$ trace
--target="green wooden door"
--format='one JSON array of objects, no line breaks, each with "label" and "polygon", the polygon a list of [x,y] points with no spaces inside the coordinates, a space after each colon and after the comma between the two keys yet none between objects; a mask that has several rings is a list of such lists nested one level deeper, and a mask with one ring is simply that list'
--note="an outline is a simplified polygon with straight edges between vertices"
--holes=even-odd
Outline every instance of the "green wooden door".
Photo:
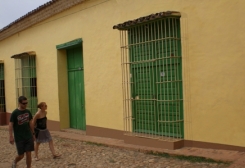
[{"label": "green wooden door", "polygon": [[75,47],[77,48],[67,49],[68,77],[69,104],[70,120],[70,127],[72,128],[84,130],[86,129],[85,110],[85,106],[84,85],[84,76],[83,65],[82,48],[80,47]]},{"label": "green wooden door", "polygon": [[133,127],[133,131],[136,132],[182,138],[184,134],[183,125],[183,111],[182,76],[182,72],[180,34],[180,23],[178,19],[167,19],[165,20],[151,23],[132,28],[129,32],[129,43],[130,45],[129,52],[131,80],[131,92],[133,100],[132,103]]}]

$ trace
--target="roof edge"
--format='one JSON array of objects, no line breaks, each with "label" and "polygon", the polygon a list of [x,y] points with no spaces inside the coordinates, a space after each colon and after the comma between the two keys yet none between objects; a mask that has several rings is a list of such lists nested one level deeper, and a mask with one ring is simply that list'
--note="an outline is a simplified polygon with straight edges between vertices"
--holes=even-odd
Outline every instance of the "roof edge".
[{"label": "roof edge", "polygon": [[0,32],[5,31],[3,30],[7,29],[12,26],[12,25],[17,23],[31,15],[35,13],[40,11],[46,7],[49,6],[59,0],[52,0],[50,1],[49,1],[33,10],[29,12],[17,19],[1,29],[0,28]]},{"label": "roof edge", "polygon": [[83,2],[87,0],[68,0],[70,1],[64,0],[52,0],[42,5],[30,12],[11,23],[0,30],[0,41],[8,37],[24,30],[30,27],[47,19],[70,8]]}]

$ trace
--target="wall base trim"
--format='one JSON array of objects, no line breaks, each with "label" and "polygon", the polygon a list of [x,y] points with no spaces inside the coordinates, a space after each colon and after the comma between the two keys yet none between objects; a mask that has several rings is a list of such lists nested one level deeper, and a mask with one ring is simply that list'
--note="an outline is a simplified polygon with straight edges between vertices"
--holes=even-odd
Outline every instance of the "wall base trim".
[{"label": "wall base trim", "polygon": [[49,130],[50,131],[60,131],[61,130],[60,126],[60,122],[58,121],[48,120],[47,123],[47,127]]},{"label": "wall base trim", "polygon": [[173,150],[178,149],[185,147],[192,147],[210,149],[226,150],[241,151],[245,152],[245,147],[239,146],[228,145],[215,143],[204,142],[188,140],[181,140],[172,142],[170,141],[164,141],[156,139],[153,139],[124,134],[124,131],[106,128],[99,127],[87,125],[86,135],[101,137],[118,139],[123,140],[124,140],[125,143],[150,147],[160,148],[165,149]]},{"label": "wall base trim", "polygon": [[165,141],[156,139],[152,139],[143,137],[139,137],[130,135],[124,135],[124,142],[130,144],[144,146],[156,148],[166,149],[171,150],[179,149],[183,147],[184,147],[184,140],[172,141]]},{"label": "wall base trim", "polygon": [[123,139],[124,135],[122,134],[125,132],[118,130],[112,129],[99,127],[88,125],[86,125],[86,135],[93,136],[103,137],[117,139]]},{"label": "wall base trim", "polygon": [[1,127],[2,125],[6,125],[6,112],[0,112],[0,123]]}]

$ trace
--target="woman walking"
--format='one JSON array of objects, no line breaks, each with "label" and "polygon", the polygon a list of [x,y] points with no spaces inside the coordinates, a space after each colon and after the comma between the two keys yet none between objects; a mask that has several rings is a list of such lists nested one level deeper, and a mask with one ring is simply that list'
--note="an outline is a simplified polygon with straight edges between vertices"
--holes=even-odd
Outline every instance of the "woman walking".
[{"label": "woman walking", "polygon": [[52,138],[48,129],[47,128],[47,116],[46,118],[47,112],[47,104],[44,102],[40,102],[37,107],[39,108],[39,109],[35,115],[33,120],[33,124],[35,129],[36,138],[35,149],[35,160],[37,161],[39,160],[38,156],[38,152],[39,146],[42,142],[43,143],[49,142],[49,147],[54,159],[60,157],[60,155],[56,154],[55,154],[53,142]]}]

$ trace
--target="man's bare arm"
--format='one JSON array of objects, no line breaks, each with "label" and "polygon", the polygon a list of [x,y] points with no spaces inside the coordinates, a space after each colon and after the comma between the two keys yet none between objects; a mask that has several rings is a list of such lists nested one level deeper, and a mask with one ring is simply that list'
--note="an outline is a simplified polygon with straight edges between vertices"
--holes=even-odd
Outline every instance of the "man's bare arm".
[{"label": "man's bare arm", "polygon": [[13,122],[9,122],[9,142],[12,144],[14,144],[13,129]]},{"label": "man's bare arm", "polygon": [[29,123],[30,128],[32,133],[34,133],[34,125],[33,120],[30,120]]}]

